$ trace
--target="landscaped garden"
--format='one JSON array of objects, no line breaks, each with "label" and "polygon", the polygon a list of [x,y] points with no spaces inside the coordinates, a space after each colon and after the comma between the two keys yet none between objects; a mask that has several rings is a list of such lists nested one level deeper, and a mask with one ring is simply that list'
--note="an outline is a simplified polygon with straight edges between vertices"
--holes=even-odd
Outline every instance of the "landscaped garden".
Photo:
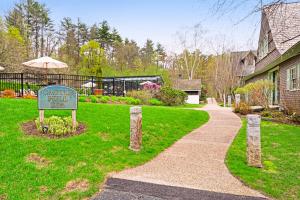
[{"label": "landscaped garden", "polygon": [[261,134],[262,156],[263,168],[256,168],[247,166],[246,149],[246,120],[244,120],[242,128],[228,151],[226,163],[231,173],[237,177],[246,184],[253,188],[258,190],[267,195],[277,199],[287,200],[288,199],[300,199],[300,127],[298,126],[262,121],[261,126]]},{"label": "landscaped garden", "polygon": [[[109,105],[90,103],[79,103],[79,108],[77,112],[77,120],[86,126],[86,131],[78,135],[66,138],[56,139],[27,135],[23,132],[21,127],[24,122],[35,120],[38,115],[37,100],[0,98],[0,195],[0,199],[79,199],[91,196],[97,192],[109,173],[136,166],[150,160],[181,137],[208,121],[208,114],[202,111],[188,110],[169,107],[143,106],[143,147],[140,153],[136,153],[129,150],[129,105]],[[45,118],[54,115],[65,117],[70,115],[70,111],[45,111]]]}]

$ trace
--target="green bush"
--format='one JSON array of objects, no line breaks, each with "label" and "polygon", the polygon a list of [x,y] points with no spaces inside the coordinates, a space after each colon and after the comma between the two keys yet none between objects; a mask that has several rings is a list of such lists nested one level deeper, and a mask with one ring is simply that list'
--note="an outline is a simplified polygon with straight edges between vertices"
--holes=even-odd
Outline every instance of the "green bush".
[{"label": "green bush", "polygon": [[163,102],[155,98],[150,99],[148,102],[150,105],[160,106],[163,105]]},{"label": "green bush", "polygon": [[126,97],[125,100],[126,104],[133,105],[139,105],[143,102],[139,99],[136,99],[132,97]]},{"label": "green bush", "polygon": [[104,103],[108,103],[110,101],[110,97],[108,96],[102,96],[99,98],[99,102]]},{"label": "green bush", "polygon": [[98,98],[96,96],[92,95],[90,96],[89,97],[91,102],[93,103],[97,103],[98,102]]},{"label": "green bush", "polygon": [[120,102],[120,98],[116,96],[111,96],[111,101],[116,102]]},{"label": "green bush", "polygon": [[79,102],[86,102],[88,97],[86,96],[79,96]]},{"label": "green bush", "polygon": [[46,118],[45,117],[44,122],[42,125],[39,121],[39,119],[37,119],[35,120],[36,126],[39,131],[42,131],[44,125],[48,127],[48,134],[57,135],[59,136],[74,132],[78,126],[78,124],[76,124],[76,126],[73,130],[72,123],[72,118],[70,117],[64,117],[52,116],[48,118]]},{"label": "green bush", "polygon": [[177,105],[183,105],[185,102],[187,98],[187,94],[184,92],[180,90],[174,89],[170,87],[164,87],[162,88],[161,89],[159,95],[160,100],[165,104],[170,106]]}]

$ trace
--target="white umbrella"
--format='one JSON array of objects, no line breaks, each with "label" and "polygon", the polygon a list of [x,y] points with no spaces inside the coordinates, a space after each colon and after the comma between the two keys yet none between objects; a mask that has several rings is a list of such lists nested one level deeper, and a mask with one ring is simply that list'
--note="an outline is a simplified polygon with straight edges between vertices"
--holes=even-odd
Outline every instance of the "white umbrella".
[{"label": "white umbrella", "polygon": [[152,84],[154,83],[150,81],[146,81],[141,83],[140,84],[140,85],[151,84]]},{"label": "white umbrella", "polygon": [[48,69],[55,69],[66,68],[69,66],[66,63],[62,62],[61,62],[50,57],[44,56],[46,57],[40,57],[40,58],[29,61],[22,63],[24,66],[37,68],[41,68],[46,69],[46,80],[48,83],[48,76],[47,78]]},{"label": "white umbrella", "polygon": [[28,67],[43,68],[47,70],[48,69],[55,69],[62,68],[66,68],[69,66],[66,63],[62,62],[61,62],[50,57],[44,56],[46,57],[43,57],[29,61],[22,63],[23,65]]},{"label": "white umbrella", "polygon": [[89,88],[96,87],[97,85],[97,84],[90,82],[83,84],[82,87]]},{"label": "white umbrella", "polygon": [[0,71],[2,71],[6,68],[0,66]]}]

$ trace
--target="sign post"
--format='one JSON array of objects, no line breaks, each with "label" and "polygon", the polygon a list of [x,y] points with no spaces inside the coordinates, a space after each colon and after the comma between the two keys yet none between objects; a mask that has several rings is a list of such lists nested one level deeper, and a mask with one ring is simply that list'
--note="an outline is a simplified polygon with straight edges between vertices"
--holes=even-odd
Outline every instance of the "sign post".
[{"label": "sign post", "polygon": [[78,95],[77,91],[71,88],[65,86],[55,85],[51,85],[53,86],[48,86],[43,88],[38,91],[38,102],[39,116],[39,120],[43,125],[44,119],[44,110],[72,110],[72,124],[74,129],[76,126],[76,111],[78,107]]}]

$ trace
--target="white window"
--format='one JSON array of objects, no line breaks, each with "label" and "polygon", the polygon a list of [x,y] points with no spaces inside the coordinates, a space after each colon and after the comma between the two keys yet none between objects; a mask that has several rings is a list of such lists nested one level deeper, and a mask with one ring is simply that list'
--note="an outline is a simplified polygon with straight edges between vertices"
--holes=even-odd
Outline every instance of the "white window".
[{"label": "white window", "polygon": [[289,90],[293,90],[300,89],[300,64],[298,64],[298,65],[294,67],[287,70],[287,89]]}]

